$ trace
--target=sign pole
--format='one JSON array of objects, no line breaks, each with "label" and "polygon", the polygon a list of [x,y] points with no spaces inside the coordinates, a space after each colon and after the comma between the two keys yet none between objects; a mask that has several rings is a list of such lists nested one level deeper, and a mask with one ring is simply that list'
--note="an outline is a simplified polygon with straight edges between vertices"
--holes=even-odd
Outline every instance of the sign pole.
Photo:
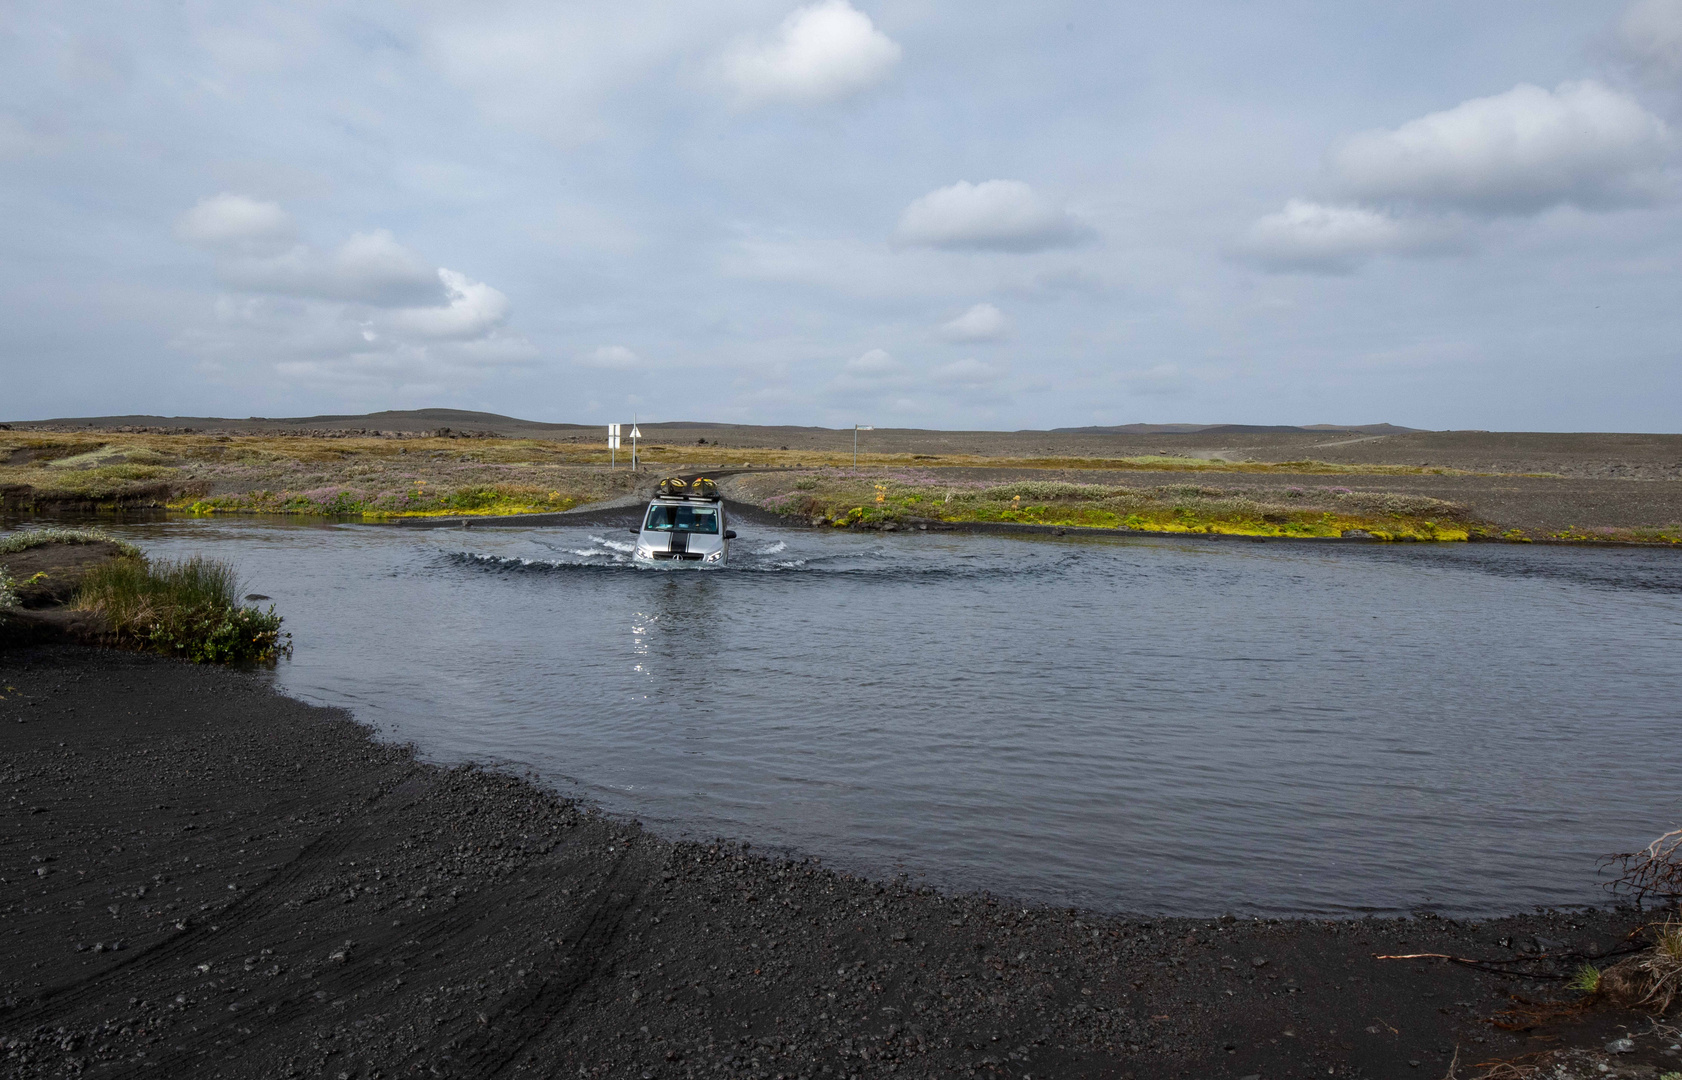
[{"label": "sign pole", "polygon": [[856,471],[858,460],[858,435],[859,431],[873,431],[873,426],[855,424],[854,433],[853,466]]},{"label": "sign pole", "polygon": [[632,463],[631,468],[633,472],[637,471],[638,465],[638,441],[640,438],[640,431],[634,420],[629,438],[630,437],[632,441]]}]

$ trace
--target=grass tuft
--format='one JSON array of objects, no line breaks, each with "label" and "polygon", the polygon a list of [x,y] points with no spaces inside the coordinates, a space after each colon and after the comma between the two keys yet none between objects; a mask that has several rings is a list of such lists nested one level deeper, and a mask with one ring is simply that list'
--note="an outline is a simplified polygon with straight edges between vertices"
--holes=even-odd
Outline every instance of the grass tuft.
[{"label": "grass tuft", "polygon": [[107,543],[115,545],[124,556],[139,557],[141,553],[137,547],[97,529],[88,529],[49,527],[17,532],[0,538],[0,554],[14,554],[38,547],[53,544],[80,544]]},{"label": "grass tuft", "polygon": [[200,662],[268,661],[291,650],[289,636],[281,632],[282,619],[271,605],[267,611],[239,604],[240,584],[231,565],[195,556],[184,561],[120,559],[89,571],[78,593],[75,606],[104,615],[117,638],[165,654]]},{"label": "grass tuft", "polygon": [[18,599],[15,592],[15,581],[5,566],[0,566],[0,612],[17,607]]},{"label": "grass tuft", "polygon": [[1601,976],[1601,970],[1591,964],[1584,964],[1571,975],[1566,984],[1569,989],[1588,995],[1596,994],[1600,988]]}]

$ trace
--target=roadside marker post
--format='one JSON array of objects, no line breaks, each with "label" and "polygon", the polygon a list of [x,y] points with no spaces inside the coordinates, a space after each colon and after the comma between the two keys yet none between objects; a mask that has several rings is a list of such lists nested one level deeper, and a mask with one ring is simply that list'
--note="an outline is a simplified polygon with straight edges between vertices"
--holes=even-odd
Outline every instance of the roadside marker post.
[{"label": "roadside marker post", "polygon": [[608,443],[610,450],[610,471],[616,467],[616,452],[620,445],[621,436],[620,434],[621,424],[608,424]]},{"label": "roadside marker post", "polygon": [[873,426],[855,424],[854,433],[853,466],[856,471],[858,460],[858,432],[863,431],[874,431]]},{"label": "roadside marker post", "polygon": [[632,444],[632,460],[631,469],[633,472],[637,471],[638,465],[638,451],[637,440],[641,438],[640,431],[634,421],[629,434]]}]

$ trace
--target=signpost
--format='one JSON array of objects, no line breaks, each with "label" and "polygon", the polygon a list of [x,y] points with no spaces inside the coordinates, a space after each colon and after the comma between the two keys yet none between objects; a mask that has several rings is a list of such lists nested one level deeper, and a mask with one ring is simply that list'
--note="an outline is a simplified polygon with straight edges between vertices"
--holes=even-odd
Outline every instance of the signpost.
[{"label": "signpost", "polygon": [[874,431],[873,426],[867,425],[859,425],[855,424],[854,434],[853,465],[855,469],[857,468],[858,444],[858,431]]},{"label": "signpost", "polygon": [[616,467],[616,452],[620,445],[620,423],[608,424],[608,443],[610,450],[610,470]]},{"label": "signpost", "polygon": [[637,440],[640,439],[640,431],[634,421],[628,437],[632,440],[632,463],[631,467],[633,472],[637,471]]}]

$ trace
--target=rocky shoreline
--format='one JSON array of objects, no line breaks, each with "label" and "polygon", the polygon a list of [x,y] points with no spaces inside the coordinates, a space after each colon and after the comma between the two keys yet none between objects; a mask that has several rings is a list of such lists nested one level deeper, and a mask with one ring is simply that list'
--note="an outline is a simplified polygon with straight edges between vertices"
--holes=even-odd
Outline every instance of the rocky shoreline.
[{"label": "rocky shoreline", "polygon": [[[420,763],[410,749],[380,744],[344,714],[276,695],[269,676],[73,645],[0,651],[0,783],[8,793],[0,839],[0,1058],[6,1076],[732,1076],[1475,1077],[1474,1064],[1554,1054],[1571,1075],[1653,1076],[1682,1062],[1645,1016],[1604,1007],[1553,1014],[1514,1003],[1568,997],[1559,979],[1582,956],[1614,952],[1641,917],[1631,912],[1538,913],[1471,923],[1434,918],[1339,921],[1144,919],[1035,907],[835,873],[812,860],[764,857],[736,844],[665,841],[509,775]],[[1380,959],[1376,956],[1438,952],[1492,963]]]}]

